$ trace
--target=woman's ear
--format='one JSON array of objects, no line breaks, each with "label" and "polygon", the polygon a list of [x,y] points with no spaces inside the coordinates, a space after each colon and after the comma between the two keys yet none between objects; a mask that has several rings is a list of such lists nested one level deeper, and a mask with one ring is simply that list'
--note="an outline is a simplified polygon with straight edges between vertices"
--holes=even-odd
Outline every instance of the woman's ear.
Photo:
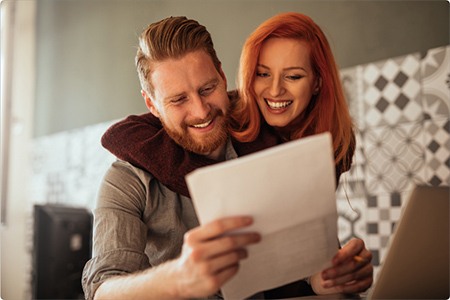
[{"label": "woman's ear", "polygon": [[155,104],[150,98],[147,93],[143,90],[141,90],[141,94],[143,97],[145,101],[145,103],[150,112],[156,117],[159,118],[160,116],[158,111],[155,105]]},{"label": "woman's ear", "polygon": [[320,77],[318,77],[316,81],[315,86],[313,93],[315,95],[317,95],[320,91],[322,87],[322,78]]}]

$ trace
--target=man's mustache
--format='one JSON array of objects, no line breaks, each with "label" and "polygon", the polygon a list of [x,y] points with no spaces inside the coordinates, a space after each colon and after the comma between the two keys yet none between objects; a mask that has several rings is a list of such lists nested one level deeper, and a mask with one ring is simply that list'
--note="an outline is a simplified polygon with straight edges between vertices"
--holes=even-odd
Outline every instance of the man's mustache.
[{"label": "man's mustache", "polygon": [[222,110],[218,108],[212,108],[211,110],[206,117],[202,119],[198,118],[190,120],[186,122],[185,121],[186,126],[191,126],[205,123],[219,116],[224,116],[224,114]]}]

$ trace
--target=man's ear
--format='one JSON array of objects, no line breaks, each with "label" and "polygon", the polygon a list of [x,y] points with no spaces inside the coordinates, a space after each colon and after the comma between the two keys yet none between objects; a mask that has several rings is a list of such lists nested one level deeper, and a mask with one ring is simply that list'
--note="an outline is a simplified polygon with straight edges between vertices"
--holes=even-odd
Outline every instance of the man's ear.
[{"label": "man's ear", "polygon": [[220,75],[223,79],[225,84],[225,88],[227,89],[227,79],[224,72],[223,71],[222,67],[221,66],[220,64],[220,69],[219,73]]},{"label": "man's ear", "polygon": [[143,97],[145,101],[145,103],[150,112],[156,117],[159,118],[160,116],[158,111],[155,105],[148,95],[144,90],[141,90],[141,94]]}]

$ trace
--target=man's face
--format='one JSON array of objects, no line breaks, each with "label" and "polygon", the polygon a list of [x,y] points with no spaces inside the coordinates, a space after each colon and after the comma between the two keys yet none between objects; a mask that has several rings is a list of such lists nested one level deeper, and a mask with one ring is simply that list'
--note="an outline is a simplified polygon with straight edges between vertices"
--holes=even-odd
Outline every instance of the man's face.
[{"label": "man's face", "polygon": [[154,95],[151,100],[145,96],[147,106],[154,115],[160,119],[165,129],[172,138],[185,149],[200,154],[214,157],[224,149],[227,136],[227,122],[229,103],[226,88],[226,82],[224,74],[217,71],[210,57],[205,51],[199,50],[188,54],[179,59],[169,59],[155,64],[151,76],[151,81],[154,87]]}]

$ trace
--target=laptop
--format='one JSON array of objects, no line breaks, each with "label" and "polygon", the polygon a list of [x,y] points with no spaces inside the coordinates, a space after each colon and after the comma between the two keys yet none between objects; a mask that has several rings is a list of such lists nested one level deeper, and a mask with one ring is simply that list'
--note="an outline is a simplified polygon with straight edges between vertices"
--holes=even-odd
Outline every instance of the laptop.
[{"label": "laptop", "polygon": [[412,192],[403,210],[399,221],[396,226],[393,236],[389,239],[388,250],[374,285],[368,293],[367,299],[449,299],[449,275],[449,210],[449,204],[450,200],[449,187],[416,186]]}]

